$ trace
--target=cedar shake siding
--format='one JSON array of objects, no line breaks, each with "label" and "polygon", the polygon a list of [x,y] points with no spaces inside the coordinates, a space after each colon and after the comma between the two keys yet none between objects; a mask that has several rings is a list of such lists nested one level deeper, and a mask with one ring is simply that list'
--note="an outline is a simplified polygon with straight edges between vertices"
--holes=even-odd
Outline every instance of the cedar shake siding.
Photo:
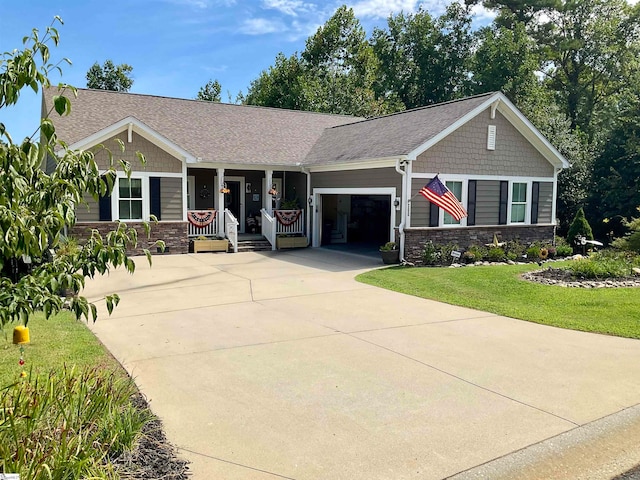
[{"label": "cedar shake siding", "polygon": [[[106,148],[110,150],[115,161],[122,159],[130,162],[132,171],[182,173],[182,162],[156,145],[134,132],[132,136],[132,142],[128,144],[127,137],[127,131],[118,134],[103,143]],[[105,170],[109,168],[109,159],[108,154],[104,149],[96,150],[95,157],[96,162],[101,170]],[[142,165],[135,153],[139,151],[144,155],[146,160],[146,165]],[[122,141],[125,146],[125,151],[121,152],[119,143],[115,140],[116,138]]]},{"label": "cedar shake siding", "polygon": [[[531,144],[500,112],[496,112],[495,120],[490,118],[490,109],[487,110],[465,124],[420,155],[413,163],[413,173],[438,173],[447,174],[553,177],[554,168]],[[496,141],[495,150],[487,150],[488,125],[496,125]]]}]

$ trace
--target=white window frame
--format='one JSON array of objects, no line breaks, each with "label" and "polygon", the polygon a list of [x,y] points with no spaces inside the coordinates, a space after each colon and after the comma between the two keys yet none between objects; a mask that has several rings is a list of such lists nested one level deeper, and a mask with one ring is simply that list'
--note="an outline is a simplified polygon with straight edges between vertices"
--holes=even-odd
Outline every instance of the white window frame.
[{"label": "white window frame", "polygon": [[[119,209],[119,183],[120,179],[128,178],[124,172],[118,171],[111,197],[112,217],[112,221],[120,221],[126,223],[134,223],[150,220],[150,177],[166,177],[183,178],[183,173],[153,172],[141,172],[135,171],[131,172],[131,179],[142,179],[142,219],[131,219],[121,220]],[[186,192],[183,190],[183,198],[186,202]],[[186,208],[183,208],[183,216],[186,216]]]},{"label": "white window frame", "polygon": [[[462,182],[461,197],[463,197],[458,199],[466,210],[467,201],[468,195],[468,180],[465,176],[465,178],[442,175],[440,175],[439,178],[442,183],[446,186],[446,182]],[[451,224],[444,224],[444,217],[445,211],[441,208],[439,208],[438,226],[444,228],[452,228],[467,227],[467,217],[462,218],[459,223]]]},{"label": "white window frame", "polygon": [[[531,205],[532,181],[520,180],[509,180],[508,203],[507,220],[507,224],[512,225],[530,225]],[[525,216],[523,222],[516,222],[512,221],[512,209],[514,204],[513,197],[513,184],[522,184],[526,185],[526,197],[525,202],[517,202],[517,204],[524,204],[525,208]]]}]

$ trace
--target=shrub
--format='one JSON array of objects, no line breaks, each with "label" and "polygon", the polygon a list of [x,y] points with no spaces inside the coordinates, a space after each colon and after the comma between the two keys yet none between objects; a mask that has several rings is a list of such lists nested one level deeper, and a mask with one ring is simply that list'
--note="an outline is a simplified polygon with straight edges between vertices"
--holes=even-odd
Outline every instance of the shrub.
[{"label": "shrub", "polygon": [[504,261],[506,257],[505,252],[501,247],[491,247],[488,252],[487,259],[492,262],[499,262]]},{"label": "shrub", "polygon": [[468,251],[472,253],[477,261],[480,261],[488,257],[488,250],[486,247],[482,246],[473,245],[468,248]]},{"label": "shrub", "polygon": [[551,246],[547,246],[549,247],[546,247],[548,252],[548,258],[555,258],[557,254],[557,250],[556,247]]},{"label": "shrub", "polygon": [[632,234],[628,237],[627,242],[628,249],[636,253],[640,253],[640,231],[639,231]]},{"label": "shrub", "polygon": [[589,240],[593,240],[593,235],[592,230],[584,214],[583,208],[580,208],[576,214],[569,229],[567,236],[567,241],[569,245],[574,246],[578,236],[582,236]]},{"label": "shrub", "polygon": [[438,246],[438,250],[440,262],[441,265],[450,265],[453,261],[452,252],[460,249],[459,248],[458,245],[450,243],[446,244],[442,244]]},{"label": "shrub", "polygon": [[516,253],[512,252],[507,252],[506,255],[507,259],[513,261],[517,261],[519,257],[518,256]]},{"label": "shrub", "polygon": [[380,247],[380,251],[390,251],[395,250],[397,249],[397,245],[396,242],[387,242],[382,246]]},{"label": "shrub", "polygon": [[526,246],[520,243],[520,242],[516,240],[514,241],[508,241],[505,250],[507,254],[507,257],[514,260],[523,256],[526,252]]},{"label": "shrub", "polygon": [[573,250],[571,246],[564,244],[562,245],[557,245],[556,248],[556,255],[559,257],[567,257],[572,255],[573,254]]},{"label": "shrub", "polygon": [[425,243],[423,251],[423,258],[425,265],[436,265],[439,261],[439,252],[435,245],[430,241]]},{"label": "shrub", "polygon": [[595,253],[589,257],[573,261],[569,269],[574,276],[582,278],[595,279],[618,278],[629,276],[631,273],[631,268],[635,260],[633,257],[621,252],[609,251],[604,251]]},{"label": "shrub", "polygon": [[529,261],[533,261],[535,262],[539,258],[540,252],[540,248],[537,244],[532,244],[526,251],[527,258]]}]

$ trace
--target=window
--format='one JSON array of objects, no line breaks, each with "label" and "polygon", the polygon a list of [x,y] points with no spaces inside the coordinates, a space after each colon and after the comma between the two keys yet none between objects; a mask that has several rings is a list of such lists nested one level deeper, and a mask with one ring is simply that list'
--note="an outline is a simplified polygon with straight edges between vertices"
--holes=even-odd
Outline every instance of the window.
[{"label": "window", "polygon": [[[460,181],[445,181],[446,186],[455,196],[462,203],[462,187],[463,183]],[[461,221],[456,219],[447,212],[443,212],[443,225],[460,225]]]},{"label": "window", "polygon": [[524,223],[526,219],[527,197],[527,183],[513,183],[512,186],[511,211],[511,223]]},{"label": "window", "polygon": [[119,220],[143,220],[142,179],[130,178],[132,179],[123,178],[119,178]]}]

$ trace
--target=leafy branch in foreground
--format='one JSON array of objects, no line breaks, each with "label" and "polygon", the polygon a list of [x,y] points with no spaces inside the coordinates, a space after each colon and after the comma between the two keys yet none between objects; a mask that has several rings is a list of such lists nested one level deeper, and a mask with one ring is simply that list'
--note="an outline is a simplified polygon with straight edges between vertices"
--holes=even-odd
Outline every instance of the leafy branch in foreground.
[{"label": "leafy branch in foreground", "polygon": [[[40,143],[26,137],[20,144],[14,143],[4,124],[0,123],[0,325],[19,320],[26,325],[32,312],[40,310],[48,317],[66,307],[59,293],[69,290],[77,292],[84,286],[85,278],[108,272],[110,268],[122,266],[132,274],[136,266],[126,250],[137,246],[137,231],[118,222],[115,229],[103,237],[97,230],[92,231],[89,239],[81,248],[67,251],[58,248],[66,228],[71,228],[76,222],[76,207],[86,202],[85,198],[91,197],[95,200],[112,193],[119,167],[130,177],[131,167],[127,161],[115,159],[108,149],[109,169],[100,172],[92,151],[72,150],[57,137],[51,114],[68,115],[71,111],[71,102],[66,95],[77,93],[73,87],[60,84],[51,109],[39,123]],[[49,74],[60,66],[49,63],[49,43],[59,44],[59,35],[53,24],[63,22],[57,16],[41,39],[37,28],[23,40],[24,48],[0,55],[0,108],[17,104],[22,88],[30,88],[37,92],[41,88],[51,88]],[[68,305],[78,318],[82,316],[96,320],[98,310],[84,296],[73,296]],[[106,298],[109,314],[118,301],[117,295]],[[41,167],[48,160],[53,161],[55,167],[49,175]],[[145,223],[145,231],[149,235],[150,227]],[[149,262],[151,253],[145,250]],[[138,153],[139,159],[144,162],[144,157]]]}]

